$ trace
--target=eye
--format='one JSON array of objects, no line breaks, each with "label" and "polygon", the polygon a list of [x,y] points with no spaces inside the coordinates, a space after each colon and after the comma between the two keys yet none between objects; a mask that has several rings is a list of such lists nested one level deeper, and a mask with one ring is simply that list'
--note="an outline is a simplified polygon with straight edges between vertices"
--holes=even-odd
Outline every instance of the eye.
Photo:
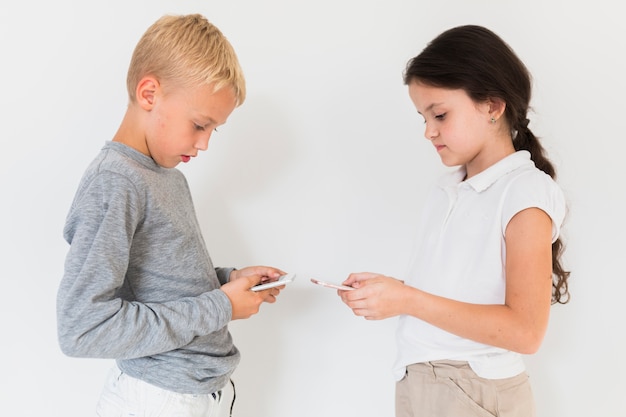
[{"label": "eye", "polygon": [[214,132],[218,132],[218,129],[216,128],[213,129]]},{"label": "eye", "polygon": [[440,120],[441,120],[445,119],[446,113],[441,113],[443,114],[435,115],[435,119]]},{"label": "eye", "polygon": [[205,131],[205,127],[194,123],[194,129],[198,131]]}]

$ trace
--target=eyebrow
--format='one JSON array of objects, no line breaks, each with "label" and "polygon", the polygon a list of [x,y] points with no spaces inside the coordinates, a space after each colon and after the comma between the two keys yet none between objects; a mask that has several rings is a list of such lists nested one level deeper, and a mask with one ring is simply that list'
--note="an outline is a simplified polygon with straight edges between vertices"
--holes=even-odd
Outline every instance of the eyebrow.
[{"label": "eyebrow", "polygon": [[[431,103],[424,111],[424,112],[428,112],[428,111],[432,110],[433,107],[438,106],[444,104],[441,102],[437,102],[439,103]],[[421,114],[423,114],[419,112],[419,111],[417,112]]]},{"label": "eyebrow", "polygon": [[204,120],[208,120],[206,121],[208,122],[204,123],[204,126],[211,124],[218,124],[216,120],[215,120],[211,117],[203,115],[204,114],[199,114],[199,117]]}]

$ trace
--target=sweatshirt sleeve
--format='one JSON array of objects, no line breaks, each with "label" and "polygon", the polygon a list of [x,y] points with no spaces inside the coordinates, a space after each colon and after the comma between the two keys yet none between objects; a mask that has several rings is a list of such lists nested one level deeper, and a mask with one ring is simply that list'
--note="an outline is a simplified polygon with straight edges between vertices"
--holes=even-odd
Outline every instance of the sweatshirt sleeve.
[{"label": "sweatshirt sleeve", "polygon": [[228,267],[230,268],[218,267],[216,268],[215,268],[218,279],[221,285],[223,285],[229,282],[231,272],[235,270],[237,268]]},{"label": "sweatshirt sleeve", "polygon": [[177,349],[185,346],[198,336],[203,336],[223,328],[231,319],[232,307],[225,293],[218,289],[165,302],[140,302],[119,295],[133,290],[125,287],[125,280],[134,233],[143,220],[144,197],[126,177],[112,172],[105,171],[100,173],[80,189],[69,213],[64,231],[64,236],[70,247],[65,263],[65,270],[57,295],[57,318],[59,343],[63,352],[69,356],[126,359],[152,355]]}]

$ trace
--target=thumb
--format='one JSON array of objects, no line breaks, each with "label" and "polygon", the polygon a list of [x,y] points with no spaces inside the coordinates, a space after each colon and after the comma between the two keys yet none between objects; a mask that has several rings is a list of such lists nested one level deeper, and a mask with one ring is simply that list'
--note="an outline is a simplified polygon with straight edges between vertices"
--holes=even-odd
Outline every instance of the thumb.
[{"label": "thumb", "polygon": [[257,274],[253,274],[255,275],[250,275],[246,277],[245,278],[250,286],[253,286],[258,284],[262,282],[262,279],[263,275]]}]

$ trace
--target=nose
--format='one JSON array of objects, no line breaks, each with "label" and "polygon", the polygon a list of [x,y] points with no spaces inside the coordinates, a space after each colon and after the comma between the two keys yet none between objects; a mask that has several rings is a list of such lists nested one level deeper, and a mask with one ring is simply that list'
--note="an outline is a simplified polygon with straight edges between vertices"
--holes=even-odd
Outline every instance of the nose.
[{"label": "nose", "polygon": [[426,123],[426,125],[424,133],[425,138],[430,141],[437,137],[438,133],[438,132],[436,128],[431,125],[433,124]]},{"label": "nose", "polygon": [[208,144],[211,136],[212,130],[207,134],[203,135],[201,135],[197,140],[195,145],[196,149],[203,151],[206,151],[208,148]]}]

